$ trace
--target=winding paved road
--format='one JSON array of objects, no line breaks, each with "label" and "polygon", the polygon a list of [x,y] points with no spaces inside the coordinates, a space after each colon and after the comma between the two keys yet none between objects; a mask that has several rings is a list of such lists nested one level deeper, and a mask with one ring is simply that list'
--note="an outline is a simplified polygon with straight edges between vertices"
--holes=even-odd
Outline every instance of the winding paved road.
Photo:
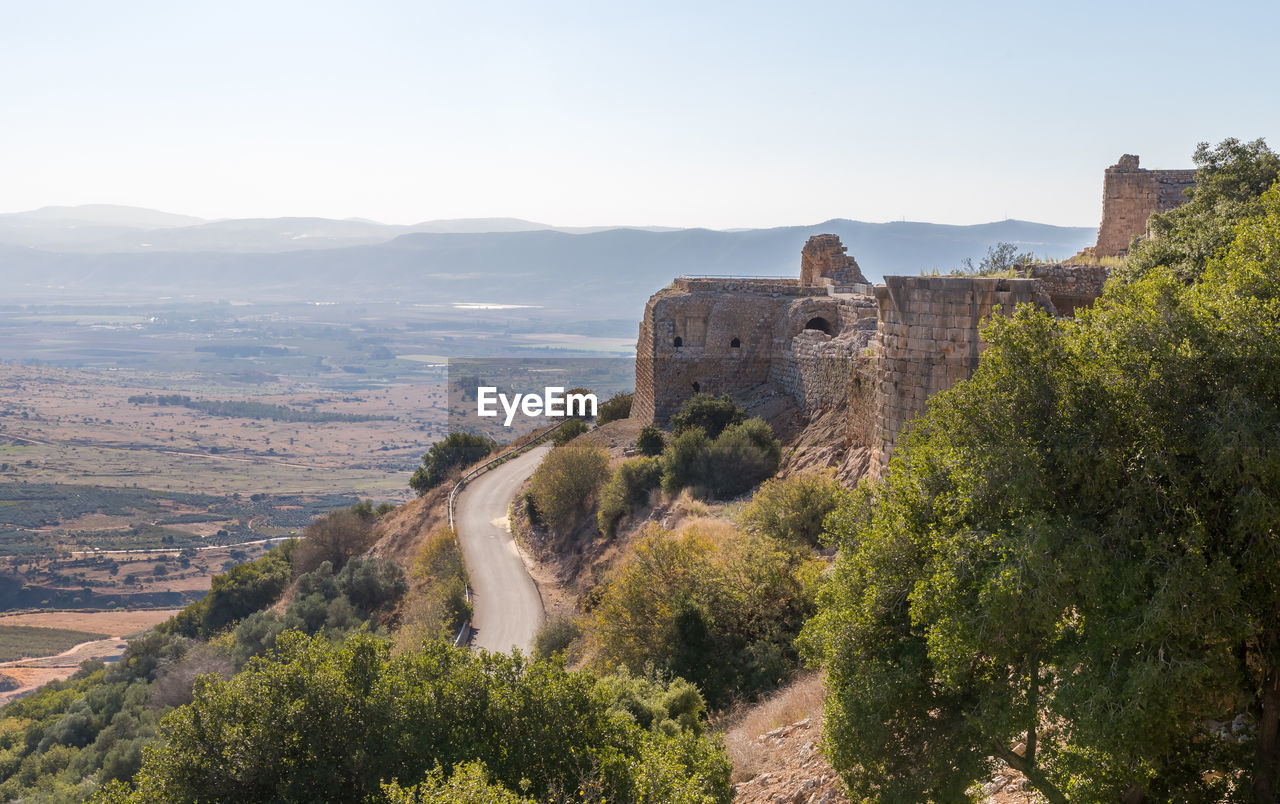
[{"label": "winding paved road", "polygon": [[545,613],[539,593],[518,553],[513,539],[505,524],[510,503],[520,486],[531,474],[550,448],[544,444],[480,476],[465,487],[456,500],[455,523],[471,583],[473,600],[473,646],[494,651],[507,651],[514,647],[528,653]]}]

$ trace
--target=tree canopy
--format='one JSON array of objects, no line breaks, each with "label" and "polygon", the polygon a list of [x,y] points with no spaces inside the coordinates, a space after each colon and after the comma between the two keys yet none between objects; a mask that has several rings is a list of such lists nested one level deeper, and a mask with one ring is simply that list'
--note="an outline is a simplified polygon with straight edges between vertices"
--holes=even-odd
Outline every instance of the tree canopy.
[{"label": "tree canopy", "polygon": [[[983,331],[989,346],[973,378],[936,397],[897,450],[882,482],[849,496],[827,522],[841,555],[802,639],[807,655],[826,666],[830,688],[826,737],[829,756],[856,796],[897,801],[958,800],[1000,760],[1023,772],[1049,801],[1275,800],[1280,793],[1280,311],[1280,188],[1235,197],[1214,182],[1237,163],[1240,147],[1257,156],[1261,146],[1231,142],[1196,155],[1209,177],[1191,203],[1164,235],[1186,258],[1130,271],[1076,320],[1057,320],[1027,307]],[[1207,246],[1222,225],[1230,232],[1221,249]]]}]

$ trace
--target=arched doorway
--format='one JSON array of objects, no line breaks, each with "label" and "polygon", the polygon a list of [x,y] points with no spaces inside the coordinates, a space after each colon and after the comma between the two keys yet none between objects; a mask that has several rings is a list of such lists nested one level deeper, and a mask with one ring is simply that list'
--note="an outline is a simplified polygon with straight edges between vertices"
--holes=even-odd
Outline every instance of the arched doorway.
[{"label": "arched doorway", "polygon": [[825,318],[820,316],[815,316],[808,321],[804,326],[804,330],[817,330],[823,332],[828,335],[834,335],[834,329],[830,322]]}]

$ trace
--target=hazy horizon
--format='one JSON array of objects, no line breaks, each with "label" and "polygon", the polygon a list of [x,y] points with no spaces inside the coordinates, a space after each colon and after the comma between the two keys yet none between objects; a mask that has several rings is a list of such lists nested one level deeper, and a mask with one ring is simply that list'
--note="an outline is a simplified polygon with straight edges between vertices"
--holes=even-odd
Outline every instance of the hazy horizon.
[{"label": "hazy horizon", "polygon": [[[1280,7],[1233,1],[1209,14],[1192,2],[1114,4],[1087,1],[1064,8],[997,2],[977,6],[810,2],[787,6],[658,3],[641,9],[582,3],[464,5],[394,1],[357,7],[339,3],[177,5],[148,0],[121,7],[74,1],[13,7],[0,34],[0,78],[8,123],[0,137],[0,210],[103,202],[178,212],[207,219],[296,217],[366,218],[397,225],[444,219],[510,217],[568,227],[625,225],[742,230],[832,219],[970,224],[1011,219],[1096,227],[1100,217],[1102,171],[1123,153],[1138,153],[1148,168],[1187,168],[1197,141],[1266,137],[1280,130],[1280,106],[1256,101],[1271,96],[1269,54]],[[1195,49],[1179,46],[1195,30]]]},{"label": "hazy horizon", "polygon": [[564,223],[502,215],[490,215],[437,218],[404,222],[392,222],[359,215],[342,218],[284,213],[280,215],[265,216],[233,215],[214,218],[205,218],[182,211],[153,207],[90,201],[76,204],[52,204],[39,207],[0,210],[0,217],[15,216],[59,210],[116,209],[176,216],[194,219],[188,225],[194,225],[255,220],[310,219],[372,224],[390,227],[410,226],[436,223],[498,221],[526,223],[557,230],[572,229],[604,230],[618,228],[645,229],[705,229],[724,232],[745,231],[756,229],[799,228],[817,225],[830,221],[845,220],[875,225],[901,223],[932,224],[943,226],[977,226],[1016,221],[1066,228],[1097,227],[1097,224],[1062,224],[1050,221],[1038,221],[1016,216],[960,224],[904,218],[874,220],[868,219],[854,219],[834,214],[817,220],[797,221],[783,221],[752,227],[671,226],[659,223],[627,222]]}]

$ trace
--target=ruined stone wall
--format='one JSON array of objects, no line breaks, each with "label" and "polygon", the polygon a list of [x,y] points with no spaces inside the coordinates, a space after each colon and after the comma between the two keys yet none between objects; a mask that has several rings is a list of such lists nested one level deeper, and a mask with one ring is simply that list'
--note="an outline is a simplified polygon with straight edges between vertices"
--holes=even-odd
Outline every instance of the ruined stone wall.
[{"label": "ruined stone wall", "polygon": [[647,422],[664,422],[694,393],[746,395],[780,392],[792,397],[803,410],[838,405],[846,397],[853,356],[864,349],[875,327],[877,307],[870,296],[832,297],[823,289],[786,286],[788,292],[778,292],[772,283],[730,280],[679,282],[649,299],[637,343],[636,389],[631,416]]},{"label": "ruined stone wall", "polygon": [[875,370],[876,453],[872,461],[872,474],[877,476],[887,464],[895,444],[906,426],[925,408],[925,400],[972,375],[984,346],[979,336],[979,327],[998,305],[1002,314],[1010,314],[1018,304],[1044,298],[1037,279],[1013,279],[990,277],[885,277],[885,285],[876,287],[879,318],[875,346],[878,358]]},{"label": "ruined stone wall", "polygon": [[1127,154],[1122,156],[1117,164],[1106,169],[1104,176],[1103,215],[1094,254],[1101,257],[1116,256],[1126,254],[1132,239],[1144,233],[1147,221],[1152,214],[1169,210],[1187,202],[1183,190],[1194,185],[1195,170],[1148,170],[1139,168],[1139,156]]},{"label": "ruined stone wall", "polygon": [[777,327],[786,319],[779,316],[793,304],[833,305],[829,298],[813,299],[768,293],[733,292],[724,289],[688,291],[672,288],[657,294],[648,301],[637,344],[636,389],[631,416],[647,422],[665,422],[694,392],[735,394],[760,385],[768,381],[771,358],[776,349]]},{"label": "ruined stone wall", "polygon": [[740,277],[678,277],[672,284],[673,289],[692,292],[749,293],[755,295],[771,295],[797,297],[826,295],[826,288],[802,286],[797,279],[773,278],[763,279]]},{"label": "ruined stone wall", "polygon": [[1027,277],[1039,280],[1042,289],[1051,299],[1054,311],[1061,316],[1072,316],[1077,309],[1091,305],[1101,294],[1110,270],[1102,265],[1080,265],[1067,263],[1063,264],[1043,264],[1017,267]]},{"label": "ruined stone wall", "polygon": [[862,357],[874,335],[878,310],[872,297],[864,296],[838,300],[837,305],[838,327],[833,336],[819,329],[804,329],[812,314],[822,312],[811,307],[789,311],[791,320],[786,331],[797,331],[788,341],[780,345],[772,360],[769,381],[771,385],[794,400],[800,409],[807,412],[843,407],[847,404],[858,361]]},{"label": "ruined stone wall", "polygon": [[833,234],[821,234],[810,237],[801,251],[801,261],[800,284],[813,287],[821,287],[829,283],[841,286],[868,283],[855,259],[847,255],[847,249],[841,242],[838,236]]}]

